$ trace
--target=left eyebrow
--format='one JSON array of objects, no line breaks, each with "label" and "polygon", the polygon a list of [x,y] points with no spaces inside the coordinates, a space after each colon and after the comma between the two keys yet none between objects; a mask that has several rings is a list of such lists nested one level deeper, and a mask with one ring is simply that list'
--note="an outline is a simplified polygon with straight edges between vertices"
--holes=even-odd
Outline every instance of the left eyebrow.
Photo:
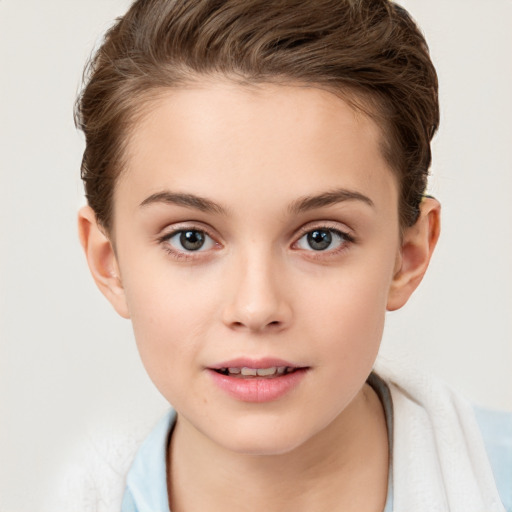
[{"label": "left eyebrow", "polygon": [[362,202],[373,208],[374,204],[370,198],[356,191],[344,189],[338,189],[323,193],[313,196],[306,196],[295,201],[290,205],[289,210],[291,213],[296,214],[311,210],[333,205],[345,201],[353,201],[353,200]]}]

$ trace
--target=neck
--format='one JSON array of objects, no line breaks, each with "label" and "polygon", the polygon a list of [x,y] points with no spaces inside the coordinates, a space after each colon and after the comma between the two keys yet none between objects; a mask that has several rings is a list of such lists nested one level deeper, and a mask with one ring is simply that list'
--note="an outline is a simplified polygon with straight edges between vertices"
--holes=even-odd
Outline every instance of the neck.
[{"label": "neck", "polygon": [[277,455],[251,455],[235,453],[213,443],[184,422],[178,421],[172,436],[169,453],[169,476],[170,504],[172,512],[196,511],[213,512],[228,510],[261,510],[281,512],[309,510],[382,511],[386,500],[388,471],[388,451],[387,432],[383,408],[371,386],[365,385],[348,407],[330,424],[315,436],[292,451]]}]

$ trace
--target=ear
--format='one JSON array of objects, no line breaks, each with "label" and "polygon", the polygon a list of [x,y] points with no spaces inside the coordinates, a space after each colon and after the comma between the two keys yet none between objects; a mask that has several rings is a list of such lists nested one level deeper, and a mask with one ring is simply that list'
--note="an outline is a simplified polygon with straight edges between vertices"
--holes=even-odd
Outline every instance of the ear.
[{"label": "ear", "polygon": [[122,317],[129,318],[129,314],[125,294],[120,275],[119,268],[113,246],[110,240],[103,229],[98,223],[94,212],[88,205],[80,209],[78,216],[78,228],[80,241],[85,253],[90,271],[99,289]]},{"label": "ear", "polygon": [[420,205],[420,215],[415,224],[404,231],[401,248],[388,296],[387,309],[391,311],[401,308],[407,301],[421,281],[428,267],[433,252],[440,234],[440,203],[432,197],[424,197]]}]

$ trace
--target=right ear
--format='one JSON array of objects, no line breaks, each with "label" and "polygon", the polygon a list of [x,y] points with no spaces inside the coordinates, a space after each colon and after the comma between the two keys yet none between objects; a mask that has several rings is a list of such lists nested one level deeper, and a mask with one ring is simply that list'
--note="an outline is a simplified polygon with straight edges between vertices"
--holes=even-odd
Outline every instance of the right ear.
[{"label": "right ear", "polygon": [[80,209],[78,216],[78,229],[81,244],[84,250],[90,271],[99,289],[122,317],[126,318],[130,317],[127,304],[124,287],[123,288],[117,260],[114,249],[110,240],[105,233],[103,228],[98,224],[94,211],[89,206],[85,206]]}]

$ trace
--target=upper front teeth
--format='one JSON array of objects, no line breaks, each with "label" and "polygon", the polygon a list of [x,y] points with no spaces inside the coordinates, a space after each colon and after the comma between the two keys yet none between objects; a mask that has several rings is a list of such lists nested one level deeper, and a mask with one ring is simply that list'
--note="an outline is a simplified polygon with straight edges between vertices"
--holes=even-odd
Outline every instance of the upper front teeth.
[{"label": "upper front teeth", "polygon": [[284,374],[287,370],[291,372],[291,368],[283,367],[257,368],[259,369],[253,368],[244,367],[240,368],[228,368],[228,372],[231,374],[240,374],[244,376],[268,376],[278,374]]}]

